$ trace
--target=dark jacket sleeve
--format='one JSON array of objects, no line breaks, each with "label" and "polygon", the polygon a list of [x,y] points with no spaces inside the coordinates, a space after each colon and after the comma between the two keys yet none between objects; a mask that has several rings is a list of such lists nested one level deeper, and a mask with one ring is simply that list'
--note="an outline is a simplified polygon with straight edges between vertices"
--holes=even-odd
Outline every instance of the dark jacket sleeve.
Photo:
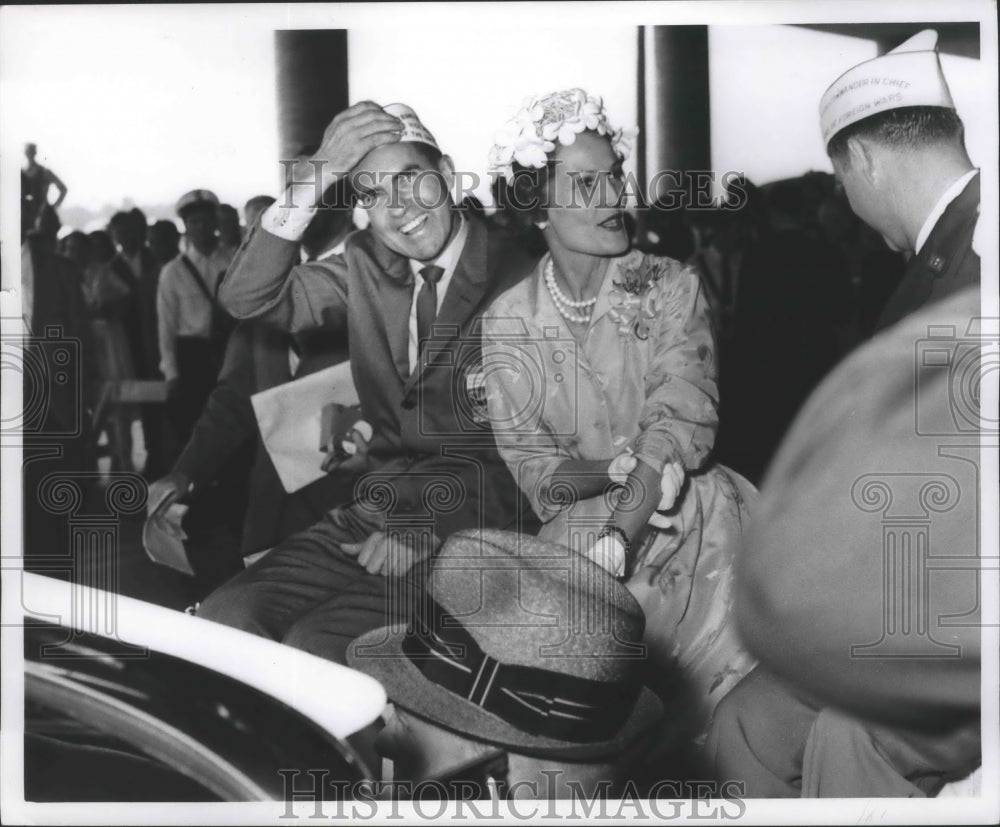
[{"label": "dark jacket sleeve", "polygon": [[194,427],[192,434],[173,469],[183,472],[196,484],[203,484],[212,480],[229,458],[256,433],[256,420],[250,399],[255,390],[254,351],[253,324],[240,324],[229,339],[219,379]]},{"label": "dark jacket sleeve", "polygon": [[261,228],[259,220],[236,254],[219,287],[218,297],[221,304],[237,319],[257,319],[285,331],[294,333],[319,327],[344,327],[347,319],[348,269],[345,258],[334,256],[321,262],[299,264],[299,243],[285,240]]}]

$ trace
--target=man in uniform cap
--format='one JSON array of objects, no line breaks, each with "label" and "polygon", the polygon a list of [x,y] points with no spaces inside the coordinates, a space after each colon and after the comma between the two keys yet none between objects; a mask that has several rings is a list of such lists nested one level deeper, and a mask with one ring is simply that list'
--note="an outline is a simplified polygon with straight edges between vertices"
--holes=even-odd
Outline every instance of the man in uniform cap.
[{"label": "man in uniform cap", "polygon": [[[978,598],[974,573],[937,570],[929,581],[923,555],[976,559],[976,477],[927,523],[926,537],[899,537],[915,507],[902,501],[915,483],[924,502],[927,479],[954,479],[965,465],[942,444],[952,432],[959,444],[970,438],[954,422],[953,366],[979,308],[979,255],[971,248],[979,208],[979,181],[964,149],[963,132],[935,52],[936,32],[924,31],[883,57],[861,64],[840,77],[824,95],[821,110],[823,137],[855,213],[881,233],[893,249],[916,251],[903,280],[880,318],[885,332],[844,362],[813,394],[786,437],[763,481],[760,506],[737,575],[736,606],[743,636],[762,662],[718,706],[707,744],[719,776],[745,782],[747,797],[923,796],[936,794],[945,783],[967,776],[980,761]],[[922,341],[944,324],[954,332],[941,343]],[[866,519],[885,490],[884,519]],[[926,415],[951,426],[921,428]],[[978,403],[969,421],[979,422]]]},{"label": "man in uniform cap", "polygon": [[[221,284],[220,298],[235,317],[257,319],[293,334],[320,327],[347,331],[351,368],[364,417],[374,433],[370,443],[356,437],[357,453],[328,471],[364,473],[351,503],[331,510],[313,527],[292,537],[203,601],[200,615],[343,662],[348,644],[361,633],[393,621],[411,563],[435,552],[443,539],[461,528],[511,528],[531,511],[498,453],[479,392],[482,369],[479,319],[496,294],[529,270],[531,261],[517,262],[517,245],[505,244],[478,219],[456,210],[451,194],[455,167],[411,108],[400,103],[383,107],[366,100],[338,114],[328,126],[318,152],[294,165],[286,193],[260,216]],[[343,254],[300,265],[299,243],[330,188],[346,177],[369,219],[369,227],[348,237]]]},{"label": "man in uniform cap", "polygon": [[397,624],[369,632],[350,644],[348,664],[378,679],[385,686],[393,707],[374,745],[383,756],[393,760],[393,781],[405,783],[447,778],[486,798],[488,791],[473,785],[486,783],[498,797],[524,798],[619,797],[626,764],[647,741],[662,713],[660,702],[642,683],[644,614],[630,592],[606,571],[565,547],[502,531],[465,531],[452,535],[434,561],[426,591],[410,617]]},{"label": "man in uniform cap", "polygon": [[824,93],[820,106],[822,136],[836,173],[856,214],[880,233],[892,249],[914,253],[900,284],[881,313],[876,329],[884,329],[926,304],[946,297],[963,288],[980,283],[980,257],[972,246],[980,204],[980,179],[965,149],[963,124],[957,113],[937,55],[937,32],[926,29],[885,55],[863,63],[842,74]]},{"label": "man in uniform cap", "polygon": [[231,259],[231,254],[222,249],[217,234],[219,201],[213,192],[197,188],[185,194],[176,203],[176,212],[185,225],[185,246],[182,252],[163,267],[157,287],[156,306],[160,356],[160,369],[168,385],[168,409],[177,442],[183,446],[213,386],[221,365],[222,347],[214,340],[220,336],[218,307],[215,298],[219,283]]}]

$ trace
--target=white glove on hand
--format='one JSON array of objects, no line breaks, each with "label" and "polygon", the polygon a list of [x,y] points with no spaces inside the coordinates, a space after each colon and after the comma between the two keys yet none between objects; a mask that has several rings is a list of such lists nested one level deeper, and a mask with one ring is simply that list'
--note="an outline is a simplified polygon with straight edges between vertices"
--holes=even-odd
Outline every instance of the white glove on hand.
[{"label": "white glove on hand", "polygon": [[608,475],[615,484],[621,485],[625,484],[629,475],[635,468],[637,463],[637,459],[630,449],[626,449],[626,451],[618,455],[609,463],[608,470]]},{"label": "white glove on hand", "polygon": [[611,535],[606,535],[598,538],[592,546],[587,550],[586,555],[590,560],[603,568],[616,577],[621,577],[624,573],[626,560],[624,546],[618,538]]},{"label": "white glove on hand", "polygon": [[674,507],[684,482],[685,476],[683,465],[679,461],[665,465],[661,478],[661,499],[657,507],[657,511],[650,517],[649,524],[659,528],[670,528],[673,524],[673,520],[659,512],[667,511]]}]

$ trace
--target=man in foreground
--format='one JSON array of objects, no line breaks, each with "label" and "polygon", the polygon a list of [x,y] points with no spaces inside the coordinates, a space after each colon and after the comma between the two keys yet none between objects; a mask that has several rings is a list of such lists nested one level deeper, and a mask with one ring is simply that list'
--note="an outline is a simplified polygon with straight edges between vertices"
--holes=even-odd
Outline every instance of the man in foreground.
[{"label": "man in foreground", "polygon": [[[334,117],[315,156],[294,166],[292,184],[279,201],[266,210],[236,257],[221,286],[220,299],[235,317],[258,319],[293,334],[319,327],[347,330],[352,373],[364,417],[374,436],[339,468],[363,474],[351,503],[334,509],[312,528],[292,537],[202,603],[201,615],[342,662],[350,640],[407,612],[405,576],[415,562],[434,554],[443,539],[461,528],[513,527],[531,514],[497,452],[479,393],[481,374],[479,318],[495,294],[531,265],[501,258],[497,241],[476,218],[462,216],[451,199],[454,166],[410,108],[362,102]],[[350,236],[343,255],[299,265],[299,241],[330,188],[347,174],[371,222],[368,229]]]}]

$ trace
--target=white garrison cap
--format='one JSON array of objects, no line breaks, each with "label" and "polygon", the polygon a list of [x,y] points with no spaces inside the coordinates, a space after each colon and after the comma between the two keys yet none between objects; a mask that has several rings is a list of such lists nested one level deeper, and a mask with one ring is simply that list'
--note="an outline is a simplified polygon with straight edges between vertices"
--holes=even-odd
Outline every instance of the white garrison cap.
[{"label": "white garrison cap", "polygon": [[855,66],[840,76],[825,92],[820,102],[820,117],[822,137],[825,145],[837,132],[853,123],[884,111],[905,107],[932,106],[954,109],[954,104],[942,70],[937,50],[938,33],[929,29],[920,32],[886,54]]},{"label": "white garrison cap", "polygon": [[422,123],[413,109],[406,104],[394,103],[383,107],[384,111],[400,119],[403,124],[403,131],[399,139],[400,142],[417,142],[426,144],[441,151],[433,135]]}]

